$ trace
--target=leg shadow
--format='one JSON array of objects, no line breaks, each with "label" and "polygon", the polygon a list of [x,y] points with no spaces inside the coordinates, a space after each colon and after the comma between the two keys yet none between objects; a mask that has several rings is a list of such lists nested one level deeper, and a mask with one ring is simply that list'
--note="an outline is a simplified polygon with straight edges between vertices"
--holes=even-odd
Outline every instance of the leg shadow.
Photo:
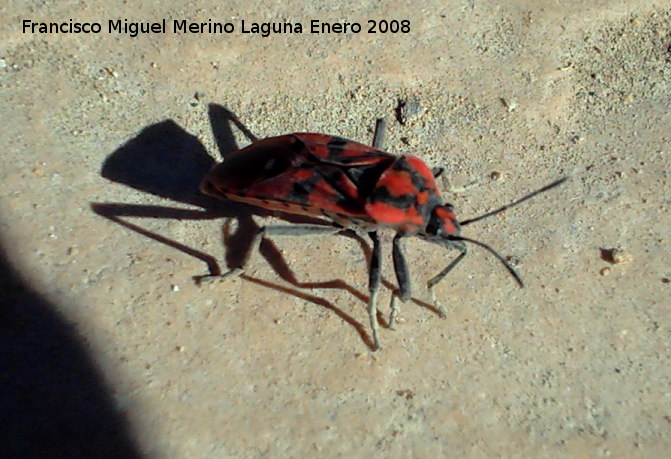
[{"label": "leg shadow", "polygon": [[[115,151],[105,160],[101,172],[102,176],[114,182],[179,203],[188,204],[190,208],[121,203],[90,203],[94,212],[130,230],[180,251],[203,261],[211,275],[220,275],[222,270],[215,258],[210,255],[155,233],[130,222],[126,218],[152,218],[190,220],[237,219],[237,228],[222,231],[222,239],[226,249],[226,264],[227,268],[239,266],[259,227],[252,219],[252,215],[267,216],[272,213],[251,206],[212,198],[199,192],[200,181],[215,163],[200,141],[170,119],[143,129],[139,134]],[[232,128],[237,128],[252,142],[258,140],[231,111],[217,104],[210,104],[209,109],[210,121],[216,143],[223,159],[229,154],[238,150]],[[280,278],[298,288],[328,288],[345,290],[362,301],[367,301],[365,295],[341,280],[308,283],[298,281],[279,251],[271,241],[265,239],[260,251]],[[263,285],[303,298],[332,310],[361,333],[363,326],[322,298],[300,294],[295,290],[283,288],[267,282]],[[324,223],[323,221],[284,214],[283,219],[293,223]]]}]

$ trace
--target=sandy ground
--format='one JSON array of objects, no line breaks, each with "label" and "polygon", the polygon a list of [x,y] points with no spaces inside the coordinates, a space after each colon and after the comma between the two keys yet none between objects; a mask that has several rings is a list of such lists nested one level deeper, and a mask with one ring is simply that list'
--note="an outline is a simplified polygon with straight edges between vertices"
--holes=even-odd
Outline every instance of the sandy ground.
[{"label": "sandy ground", "polygon": [[[0,448],[22,457],[242,457],[371,456],[375,457],[498,456],[659,456],[671,448],[671,256],[669,252],[671,221],[671,1],[549,1],[366,2],[309,6],[307,2],[175,1],[134,9],[129,2],[82,1],[3,3],[0,73],[3,154],[0,158],[3,265],[0,370]],[[192,277],[236,264],[256,225],[279,220],[254,213],[249,207],[204,199],[196,185],[214,161],[257,138],[299,131],[326,132],[369,143],[377,116],[388,118],[387,150],[418,155],[431,165],[444,165],[456,186],[479,179],[480,185],[461,194],[445,196],[465,219],[504,204],[563,175],[570,182],[500,216],[466,227],[463,234],[489,243],[515,264],[528,286],[520,290],[495,258],[477,248],[436,290],[449,315],[442,321],[431,308],[425,283],[455,256],[413,238],[406,245],[415,290],[395,331],[381,328],[382,351],[372,353],[366,312],[368,244],[343,236],[301,240],[277,239],[265,243],[242,278],[197,287]],[[231,34],[36,34],[22,32],[21,20],[46,21],[171,20],[234,22],[238,30]],[[263,36],[239,33],[240,20],[302,22],[305,33]],[[360,34],[310,34],[309,20],[361,22]],[[369,19],[409,20],[410,33],[367,34]],[[395,283],[385,235],[383,314]],[[401,125],[396,116],[400,100],[410,107]],[[610,248],[623,250],[623,260],[608,261]]]}]

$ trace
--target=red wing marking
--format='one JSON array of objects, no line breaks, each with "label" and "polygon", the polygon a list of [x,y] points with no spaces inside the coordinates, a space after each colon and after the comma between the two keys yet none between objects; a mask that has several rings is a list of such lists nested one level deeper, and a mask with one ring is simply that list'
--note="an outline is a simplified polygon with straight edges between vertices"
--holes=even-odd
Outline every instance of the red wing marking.
[{"label": "red wing marking", "polygon": [[320,162],[337,165],[346,166],[350,166],[373,165],[386,160],[395,159],[393,155],[363,144],[339,137],[322,134],[306,133],[297,133],[292,134],[303,143],[309,152],[317,158]]},{"label": "red wing marking", "polygon": [[405,209],[397,207],[393,204],[382,202],[377,202],[366,205],[366,212],[377,222],[384,225],[408,231],[414,231],[426,224],[425,220],[418,212],[416,208],[412,207]]},{"label": "red wing marking", "polygon": [[358,196],[356,188],[345,174],[335,166],[324,165],[317,168],[291,168],[284,173],[240,190],[222,190],[226,197],[270,210],[275,210],[295,214],[314,216],[323,216],[340,215],[344,218],[363,219],[367,218],[362,201]]},{"label": "red wing marking", "polygon": [[383,173],[377,183],[378,187],[383,186],[387,188],[391,196],[397,197],[408,194],[416,194],[418,191],[413,184],[411,172],[402,170],[398,171],[389,169]]},{"label": "red wing marking", "polygon": [[421,176],[428,187],[430,187],[437,192],[437,188],[435,184],[435,180],[434,176],[432,172],[428,167],[420,158],[413,156],[405,156],[406,160],[410,167],[416,171]]}]

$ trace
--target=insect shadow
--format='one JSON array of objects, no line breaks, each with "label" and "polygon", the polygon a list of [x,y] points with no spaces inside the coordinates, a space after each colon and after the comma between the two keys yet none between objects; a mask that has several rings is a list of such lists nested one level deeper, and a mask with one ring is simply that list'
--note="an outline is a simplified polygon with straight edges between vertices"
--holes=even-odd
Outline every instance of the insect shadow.
[{"label": "insect shadow", "polygon": [[[147,127],[107,157],[102,167],[101,175],[108,180],[179,203],[188,204],[197,208],[187,208],[140,204],[92,202],[91,207],[94,212],[128,229],[203,261],[207,265],[210,275],[220,275],[222,271],[214,256],[156,233],[130,222],[126,218],[152,218],[186,220],[237,219],[237,229],[232,231],[229,224],[224,225],[222,234],[226,252],[226,265],[230,267],[239,265],[259,229],[252,216],[269,216],[273,213],[240,203],[219,200],[202,194],[199,190],[200,182],[215,162],[200,141],[170,119]],[[365,303],[369,297],[340,279],[320,282],[302,282],[297,279],[280,252],[271,241],[264,239],[259,251],[283,281],[301,289],[320,288],[345,290]],[[252,142],[259,140],[237,118],[231,111],[218,104],[209,104],[209,117],[217,146],[223,159],[229,154],[238,150],[231,127],[237,128]],[[259,285],[289,294],[329,309],[355,328],[365,343],[372,348],[373,344],[363,324],[325,299],[243,274],[241,278]],[[322,224],[321,220],[283,214],[279,216],[288,222]],[[343,231],[342,235],[358,240],[368,260],[371,252],[367,242],[353,232]]]}]

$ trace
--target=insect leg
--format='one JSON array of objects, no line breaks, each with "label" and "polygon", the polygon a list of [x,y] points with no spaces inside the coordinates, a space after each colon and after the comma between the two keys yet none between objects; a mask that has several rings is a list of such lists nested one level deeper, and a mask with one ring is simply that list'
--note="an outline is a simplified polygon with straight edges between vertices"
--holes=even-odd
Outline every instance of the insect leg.
[{"label": "insect leg", "polygon": [[[373,231],[368,233],[373,243],[373,250],[371,256],[369,271],[369,298],[368,309],[374,344],[374,350],[380,350],[380,345],[378,335],[377,304],[377,296],[381,280],[381,250],[379,238],[377,232]],[[384,118],[378,118],[376,121],[375,130],[372,144],[374,148],[379,149],[383,148],[386,126],[386,122]]]},{"label": "insect leg", "polygon": [[445,278],[457,264],[463,260],[467,253],[467,246],[464,244],[453,244],[453,247],[461,252],[446,268],[437,275],[428,281],[427,285],[431,294],[432,299],[434,306],[438,309],[442,316],[446,316],[446,312],[443,306],[438,303],[433,287]]},{"label": "insect leg", "polygon": [[368,233],[373,243],[373,247],[369,270],[369,298],[368,309],[374,344],[374,350],[380,350],[380,345],[378,337],[378,324],[376,302],[378,292],[381,280],[381,250],[379,238],[376,232],[373,231]]},{"label": "insect leg", "polygon": [[462,193],[466,191],[471,188],[478,186],[481,182],[477,179],[466,184],[462,186],[458,187],[452,185],[447,177],[446,168],[442,167],[434,167],[431,171],[433,175],[436,179],[440,177],[445,191],[450,193],[457,194]]},{"label": "insect leg", "polygon": [[392,293],[390,306],[391,312],[389,322],[389,329],[394,326],[400,308],[397,304],[397,296],[402,302],[406,302],[411,296],[411,286],[408,267],[402,249],[402,241],[403,235],[399,233],[393,238],[392,256],[399,289]]},{"label": "insect leg", "polygon": [[263,238],[275,236],[280,237],[332,235],[342,230],[342,228],[331,226],[303,224],[304,225],[288,225],[266,226],[260,228],[254,236],[250,245],[238,267],[233,268],[221,275],[210,275],[202,276],[197,279],[198,283],[203,283],[226,279],[226,278],[237,276],[243,273],[246,265],[254,251],[258,251]]},{"label": "insect leg", "polygon": [[472,188],[476,187],[480,185],[480,181],[476,179],[462,186],[456,186],[452,185],[447,177],[448,176],[441,171],[436,177],[440,176],[443,184],[443,186],[446,192],[454,194],[458,194],[463,193],[468,190]]},{"label": "insect leg", "polygon": [[385,131],[386,129],[386,122],[384,118],[378,118],[376,121],[373,143],[372,142],[373,147],[379,150],[383,149]]},{"label": "insect leg", "polygon": [[445,172],[445,168],[443,167],[433,167],[431,171],[434,178],[439,178]]}]

